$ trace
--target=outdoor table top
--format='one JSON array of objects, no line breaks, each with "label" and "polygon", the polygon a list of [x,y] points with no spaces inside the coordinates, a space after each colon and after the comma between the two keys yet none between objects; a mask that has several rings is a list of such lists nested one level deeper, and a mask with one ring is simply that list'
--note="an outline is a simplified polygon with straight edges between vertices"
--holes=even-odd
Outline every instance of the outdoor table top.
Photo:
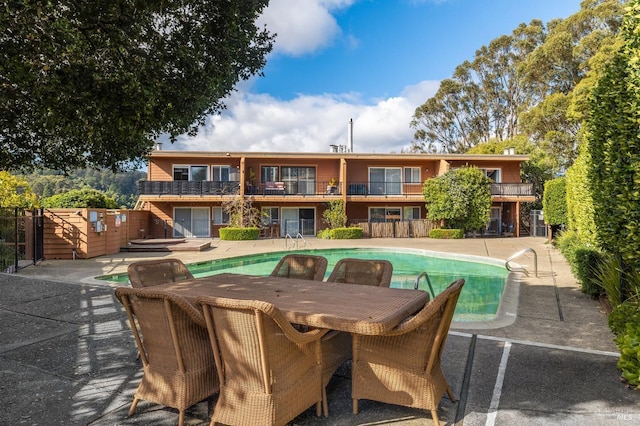
[{"label": "outdoor table top", "polygon": [[384,334],[389,331],[405,318],[421,309],[430,298],[425,291],[362,285],[315,281],[288,278],[224,273],[180,282],[153,286],[157,290],[165,290],[182,296],[194,304],[198,296],[209,296],[248,300],[259,300],[271,303],[277,307],[291,323],[301,324],[321,328],[325,328],[359,334],[372,335]]}]

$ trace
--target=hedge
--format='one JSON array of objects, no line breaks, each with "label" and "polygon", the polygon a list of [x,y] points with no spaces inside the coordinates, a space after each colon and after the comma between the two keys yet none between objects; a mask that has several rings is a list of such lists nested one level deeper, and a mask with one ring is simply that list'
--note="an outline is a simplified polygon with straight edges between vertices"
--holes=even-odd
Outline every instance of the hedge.
[{"label": "hedge", "polygon": [[319,231],[318,236],[319,238],[328,239],[359,239],[363,237],[363,232],[362,228],[358,227],[348,227],[344,228],[340,228],[326,229]]},{"label": "hedge", "polygon": [[460,229],[432,229],[429,233],[429,238],[440,239],[462,239],[464,236],[464,230]]},{"label": "hedge", "polygon": [[220,228],[219,231],[221,240],[237,241],[242,240],[254,240],[258,239],[259,233],[259,228],[255,227],[245,227],[241,228],[233,227],[228,227],[224,228]]}]

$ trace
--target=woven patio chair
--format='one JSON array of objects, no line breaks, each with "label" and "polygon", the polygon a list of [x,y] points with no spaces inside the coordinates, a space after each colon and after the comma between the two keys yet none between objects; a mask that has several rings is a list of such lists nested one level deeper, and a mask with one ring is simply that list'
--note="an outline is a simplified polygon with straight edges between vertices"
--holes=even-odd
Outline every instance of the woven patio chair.
[{"label": "woven patio chair", "polygon": [[[133,415],[140,399],[174,408],[179,411],[179,426],[184,425],[185,409],[210,397],[220,389],[215,367],[215,362],[204,319],[196,307],[180,296],[154,290],[153,288],[140,288],[118,287],[115,292],[117,298],[124,305],[143,365],[143,377],[136,390],[128,415]],[[141,334],[145,337],[142,341]]]},{"label": "woven patio chair", "polygon": [[327,259],[322,256],[299,254],[289,254],[282,257],[272,272],[270,276],[279,277],[294,278],[310,280],[323,281],[327,266]]},{"label": "woven patio chair", "polygon": [[[384,260],[369,260],[346,258],[338,261],[327,280],[329,282],[370,285],[389,287],[393,268],[391,262]],[[332,331],[322,338],[323,402],[323,410],[326,417],[328,413],[328,401],[326,395],[326,387],[337,369],[346,361],[352,358],[352,343],[350,334],[336,331]]]},{"label": "woven patio chair", "polygon": [[338,260],[327,281],[341,283],[357,284],[389,287],[393,270],[392,264],[386,260],[370,260],[350,258]]},{"label": "woven patio chair", "polygon": [[322,396],[322,386],[320,358],[320,339],[328,330],[316,329],[303,333],[296,330],[276,307],[268,302],[206,297],[198,297],[197,302],[202,308],[209,333],[221,385],[220,394],[213,413],[211,424],[219,423],[231,425],[284,425],[315,404],[316,414],[320,415]]},{"label": "woven patio chair", "polygon": [[193,276],[180,259],[168,258],[170,259],[150,260],[135,262],[128,266],[128,270],[129,280],[132,286],[137,288],[150,286],[193,279]]},{"label": "woven patio chair", "polygon": [[417,313],[404,321],[387,334],[376,336],[353,335],[352,387],[353,411],[357,415],[359,398],[393,404],[430,410],[434,424],[439,425],[437,408],[445,391],[453,403],[455,398],[441,367],[441,357],[458,298],[465,281],[461,279],[452,283],[441,293],[428,303]]}]

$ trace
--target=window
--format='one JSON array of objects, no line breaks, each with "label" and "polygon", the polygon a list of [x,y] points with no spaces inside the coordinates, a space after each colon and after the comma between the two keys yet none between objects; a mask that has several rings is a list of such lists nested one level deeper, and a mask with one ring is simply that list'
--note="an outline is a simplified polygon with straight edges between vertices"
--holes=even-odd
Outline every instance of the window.
[{"label": "window", "polygon": [[173,177],[175,181],[204,181],[208,180],[208,166],[174,166],[173,171]]},{"label": "window", "polygon": [[486,175],[489,178],[494,182],[497,183],[501,183],[501,170],[499,169],[490,169],[486,168],[488,169],[481,169]]},{"label": "window", "polygon": [[404,220],[409,220],[420,219],[420,207],[404,207]]},{"label": "window", "polygon": [[218,182],[228,182],[230,179],[230,166],[224,166],[226,165],[221,166],[215,165],[212,168],[213,181]]},{"label": "window", "polygon": [[369,182],[370,188],[369,193],[375,195],[386,195],[401,194],[401,177],[402,175],[401,168],[369,168]]},{"label": "window", "polygon": [[263,207],[262,210],[262,220],[263,224],[272,224],[279,223],[279,208],[277,207]]},{"label": "window", "polygon": [[420,173],[420,168],[416,167],[405,167],[404,170],[404,182],[407,183],[423,183],[421,182]]},{"label": "window", "polygon": [[219,225],[228,224],[229,222],[229,213],[225,212],[223,208],[221,207],[213,207],[213,224],[215,225]]},{"label": "window", "polygon": [[285,184],[286,192],[289,194],[315,194],[315,167],[286,167],[284,166],[281,168],[282,180]]},{"label": "window", "polygon": [[261,182],[265,183],[266,182],[275,182],[279,181],[279,177],[278,168],[277,166],[262,166],[261,169]]},{"label": "window", "polygon": [[173,172],[173,177],[174,181],[188,181],[189,179],[189,167],[186,167],[180,166],[178,167],[174,167]]},{"label": "window", "polygon": [[374,208],[369,208],[369,217],[371,222],[382,222],[397,221],[401,220],[401,208],[397,207],[378,207]]}]

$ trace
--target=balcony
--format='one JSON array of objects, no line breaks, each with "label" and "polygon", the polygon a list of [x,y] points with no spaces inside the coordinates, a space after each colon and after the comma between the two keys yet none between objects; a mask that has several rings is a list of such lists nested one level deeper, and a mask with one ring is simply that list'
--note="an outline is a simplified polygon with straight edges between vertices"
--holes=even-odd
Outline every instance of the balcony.
[{"label": "balcony", "polygon": [[240,184],[236,181],[139,181],[138,185],[139,195],[189,195],[194,196],[217,195],[235,195],[239,194]]},{"label": "balcony", "polygon": [[533,184],[527,183],[491,183],[490,186],[491,194],[492,196],[507,197],[531,197],[535,195],[533,189]]},{"label": "balcony", "polygon": [[[234,181],[139,181],[139,195],[213,196],[236,195],[240,193],[240,182]],[[277,196],[283,197],[294,196],[302,197],[315,196],[341,196],[341,185],[331,186],[325,181],[285,181],[283,182],[267,182],[254,185],[247,185],[244,194],[258,197]],[[422,197],[422,183],[415,183],[367,181],[349,181],[346,185],[346,196],[365,196],[370,198],[395,196],[408,197]],[[492,197],[534,197],[533,185],[526,183],[491,183],[490,188]]]}]

